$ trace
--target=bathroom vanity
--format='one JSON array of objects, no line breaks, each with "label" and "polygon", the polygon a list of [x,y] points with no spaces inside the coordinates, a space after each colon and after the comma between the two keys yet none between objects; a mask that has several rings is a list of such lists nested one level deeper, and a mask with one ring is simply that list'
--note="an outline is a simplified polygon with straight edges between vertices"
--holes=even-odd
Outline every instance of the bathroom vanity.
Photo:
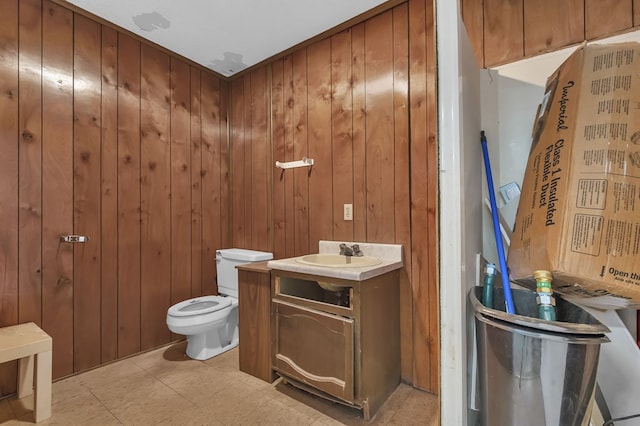
[{"label": "bathroom vanity", "polygon": [[347,267],[342,266],[303,264],[299,258],[270,261],[273,291],[272,304],[272,367],[288,383],[330,400],[361,409],[366,420],[371,419],[400,382],[400,335],[399,312],[399,270],[402,266],[400,249],[400,260],[385,260],[374,265]]}]

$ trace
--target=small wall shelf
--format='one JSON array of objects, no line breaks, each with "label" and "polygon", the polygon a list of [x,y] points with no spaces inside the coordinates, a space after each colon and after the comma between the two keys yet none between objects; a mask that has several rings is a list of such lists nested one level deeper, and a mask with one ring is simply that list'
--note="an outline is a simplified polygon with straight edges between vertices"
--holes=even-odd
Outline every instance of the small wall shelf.
[{"label": "small wall shelf", "polygon": [[303,157],[302,160],[287,162],[282,162],[276,161],[275,166],[282,169],[287,169],[301,167],[313,166],[314,162],[314,160],[309,158]]}]

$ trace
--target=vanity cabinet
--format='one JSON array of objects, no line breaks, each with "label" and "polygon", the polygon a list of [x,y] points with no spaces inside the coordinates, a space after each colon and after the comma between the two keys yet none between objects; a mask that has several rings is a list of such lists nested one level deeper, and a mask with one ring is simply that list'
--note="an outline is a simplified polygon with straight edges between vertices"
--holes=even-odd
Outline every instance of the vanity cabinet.
[{"label": "vanity cabinet", "polygon": [[246,373],[271,383],[276,378],[271,366],[271,280],[270,269],[265,261],[236,266],[238,273],[239,326],[239,369]]},{"label": "vanity cabinet", "polygon": [[373,416],[400,382],[400,341],[398,271],[393,271],[361,281],[353,281],[273,269],[271,273],[273,286],[272,313],[272,366],[286,382],[320,396],[340,403],[362,409],[364,418],[368,420]]}]

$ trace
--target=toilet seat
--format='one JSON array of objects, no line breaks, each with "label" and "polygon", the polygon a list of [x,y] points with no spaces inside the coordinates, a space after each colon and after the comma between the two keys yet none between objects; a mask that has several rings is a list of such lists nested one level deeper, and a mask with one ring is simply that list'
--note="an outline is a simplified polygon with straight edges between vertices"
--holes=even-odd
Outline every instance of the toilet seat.
[{"label": "toilet seat", "polygon": [[216,296],[205,296],[186,300],[178,303],[170,307],[168,311],[168,315],[174,317],[188,317],[202,315],[222,310],[228,307],[232,304],[232,299],[228,297]]}]

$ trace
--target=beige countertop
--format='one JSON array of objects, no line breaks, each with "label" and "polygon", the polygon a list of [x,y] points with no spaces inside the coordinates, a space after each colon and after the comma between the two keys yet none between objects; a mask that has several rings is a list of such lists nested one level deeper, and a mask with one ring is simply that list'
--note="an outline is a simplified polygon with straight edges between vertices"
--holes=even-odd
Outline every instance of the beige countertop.
[{"label": "beige countertop", "polygon": [[[319,266],[304,264],[297,261],[301,256],[290,258],[267,261],[268,267],[273,269],[319,276],[349,280],[359,281],[363,281],[403,267],[402,246],[394,244],[361,243],[355,242],[344,242],[348,245],[358,244],[365,256],[374,257],[380,259],[381,263],[371,266],[342,268],[326,266]],[[339,253],[339,249],[340,241],[319,241],[319,253]]]}]

